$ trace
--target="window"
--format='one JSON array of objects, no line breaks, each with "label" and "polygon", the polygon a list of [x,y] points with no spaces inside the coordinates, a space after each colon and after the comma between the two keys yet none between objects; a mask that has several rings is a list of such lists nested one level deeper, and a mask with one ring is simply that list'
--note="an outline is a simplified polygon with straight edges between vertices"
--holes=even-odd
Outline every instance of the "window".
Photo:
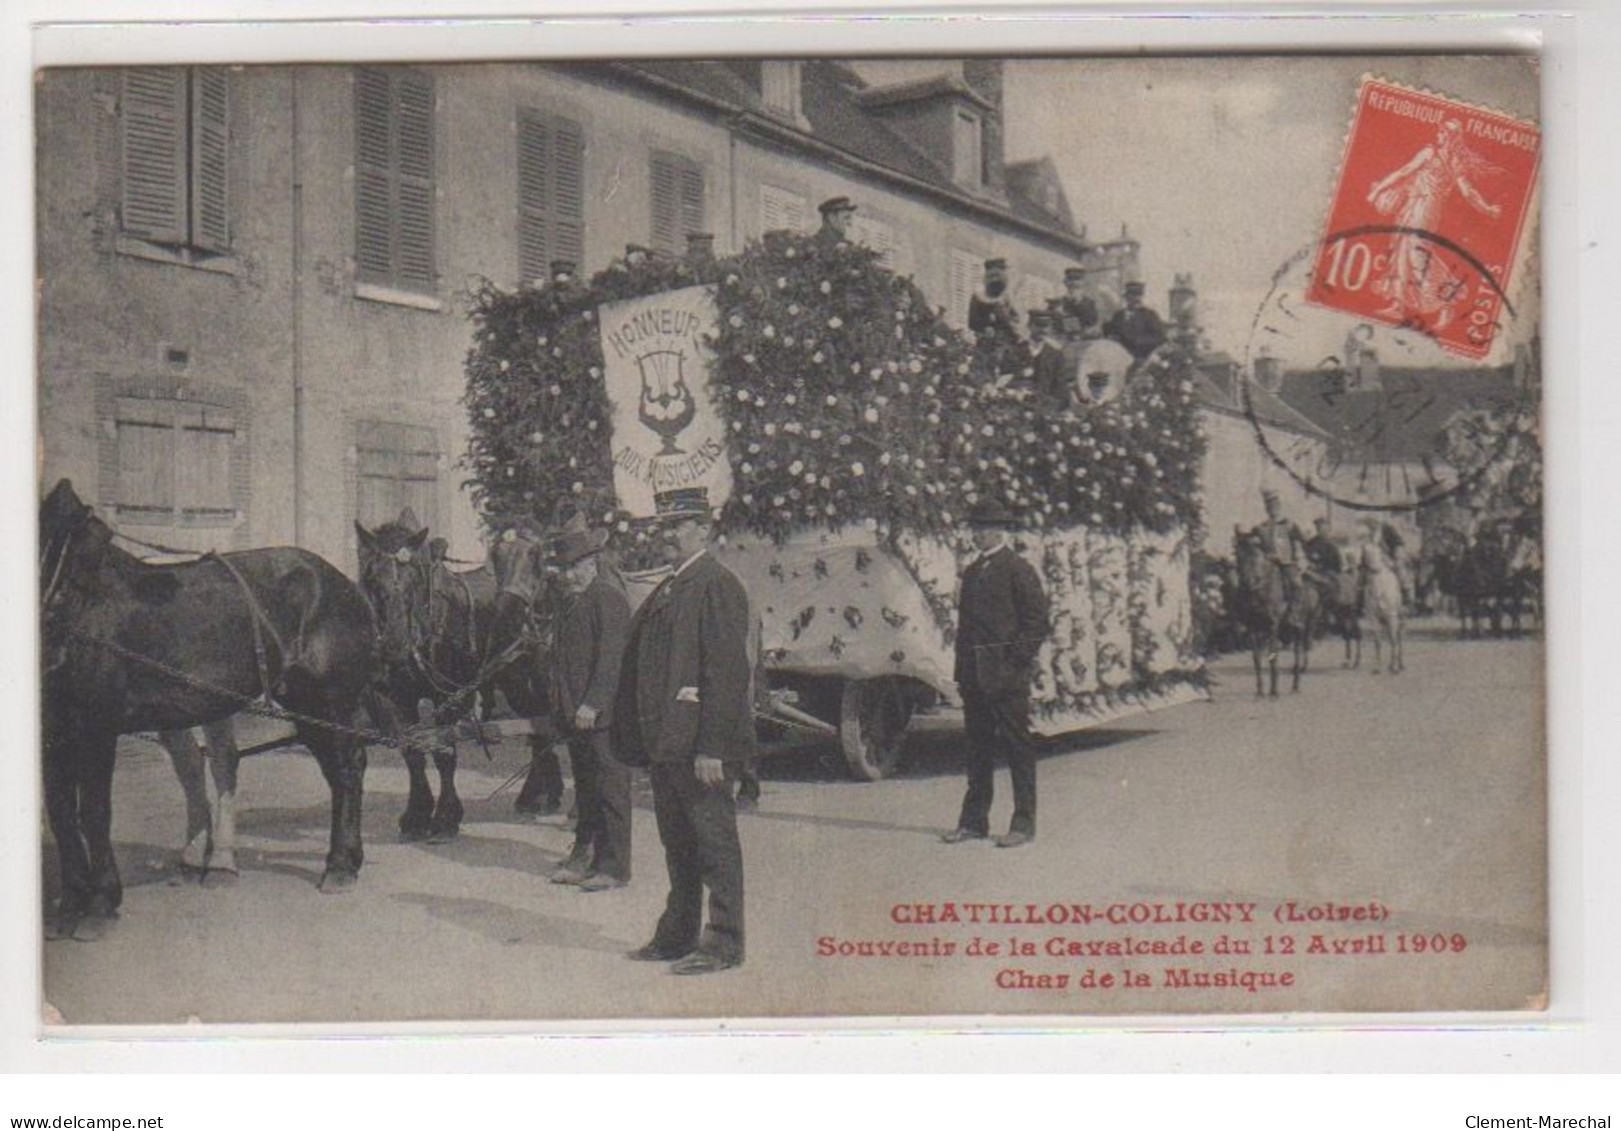
[{"label": "window", "polygon": [[801,85],[801,64],[797,61],[766,61],[761,64],[761,96],[766,109],[773,114],[791,119],[798,119],[802,114]]},{"label": "window", "polygon": [[954,180],[963,187],[978,188],[983,184],[983,171],[981,149],[981,122],[977,115],[959,108],[954,115],[953,140],[953,166]]},{"label": "window", "polygon": [[584,209],[583,171],[584,139],[580,125],[568,119],[520,109],[517,124],[518,207],[518,255],[520,280],[528,282],[548,277],[550,263],[558,258],[579,263],[583,259]]},{"label": "window", "polygon": [[982,269],[982,260],[974,254],[953,248],[950,253],[948,288],[951,303],[946,312],[948,320],[959,327],[966,327],[970,299],[978,287]]},{"label": "window", "polygon": [[122,233],[156,244],[214,254],[229,252],[231,236],[229,210],[229,76],[224,68],[139,68],[123,70],[120,113],[122,191],[120,225]]},{"label": "window", "polygon": [[122,397],[116,400],[114,423],[117,467],[115,508],[121,521],[140,524],[199,527],[232,525],[238,514],[232,491],[232,450],[238,434],[234,414],[226,408],[182,400]]},{"label": "window", "polygon": [[688,158],[665,152],[654,152],[651,158],[651,243],[654,249],[673,254],[683,254],[686,234],[704,230],[705,217],[703,172],[700,166]]},{"label": "window", "polygon": [[763,183],[760,187],[761,215],[761,232],[785,229],[803,233],[809,225],[809,204],[807,198],[798,194]]},{"label": "window", "polygon": [[356,247],[357,276],[361,280],[423,293],[434,289],[434,195],[433,78],[406,68],[357,68],[354,79],[356,132],[355,151]]},{"label": "window", "polygon": [[360,421],[356,428],[357,520],[368,529],[397,518],[403,508],[409,506],[420,521],[432,529],[437,525],[438,474],[440,455],[435,434],[432,428],[387,422]]}]

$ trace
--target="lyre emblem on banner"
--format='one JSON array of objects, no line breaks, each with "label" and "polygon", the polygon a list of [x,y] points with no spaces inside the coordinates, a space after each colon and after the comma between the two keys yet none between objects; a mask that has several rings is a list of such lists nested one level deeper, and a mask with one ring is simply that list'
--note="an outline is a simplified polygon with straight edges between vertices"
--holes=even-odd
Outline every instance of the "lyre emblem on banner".
[{"label": "lyre emblem on banner", "polygon": [[684,353],[666,350],[647,353],[638,357],[642,390],[638,411],[639,421],[661,437],[664,446],[659,455],[685,454],[675,445],[675,439],[693,420],[696,413],[696,404],[684,376]]}]

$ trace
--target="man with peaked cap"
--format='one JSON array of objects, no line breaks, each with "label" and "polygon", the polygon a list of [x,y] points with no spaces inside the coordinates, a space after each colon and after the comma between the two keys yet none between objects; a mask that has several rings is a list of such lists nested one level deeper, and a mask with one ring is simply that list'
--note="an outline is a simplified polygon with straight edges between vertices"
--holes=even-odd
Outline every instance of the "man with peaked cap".
[{"label": "man with peaked cap", "polygon": [[968,317],[968,328],[981,339],[990,338],[1009,343],[1017,337],[1018,316],[1011,303],[1011,293],[1008,285],[1007,262],[1005,258],[992,258],[984,261],[983,287],[970,298]]},{"label": "man with peaked cap", "polygon": [[1134,361],[1141,363],[1167,340],[1167,334],[1162,321],[1156,311],[1143,304],[1145,288],[1141,282],[1128,282],[1125,286],[1125,306],[1114,313],[1104,327],[1103,335],[1121,344],[1131,354]]},{"label": "man with peaked cap", "polygon": [[1099,314],[1096,302],[1087,293],[1087,270],[1077,266],[1066,269],[1064,275],[1066,294],[1057,300],[1056,308],[1061,336],[1067,340],[1074,341],[1098,335]]},{"label": "man with peaked cap", "polygon": [[818,244],[826,246],[836,246],[849,240],[848,231],[858,207],[846,196],[836,196],[823,201],[818,207],[823,222],[815,237]]},{"label": "man with peaked cap", "polygon": [[[709,974],[741,965],[744,957],[743,864],[732,788],[755,750],[747,638],[750,628],[749,600],[742,584],[709,550],[714,524],[706,487],[666,490],[655,495],[656,517],[672,573],[644,602],[631,622],[614,717],[615,750],[628,764],[649,766],[656,816],[670,879],[668,901],[650,942],[628,956],[639,961],[669,961],[675,974]],[[703,924],[705,888],[708,892],[708,925]]]},{"label": "man with peaked cap", "polygon": [[599,569],[600,555],[608,539],[605,529],[564,531],[554,542],[552,556],[568,595],[556,621],[548,695],[555,725],[568,744],[575,781],[578,822],[572,851],[551,877],[553,882],[573,884],[590,893],[625,886],[631,875],[631,791],[629,770],[614,758],[609,733],[630,616],[630,606],[624,591]]},{"label": "man with peaked cap", "polygon": [[973,508],[967,521],[978,554],[963,571],[960,588],[954,677],[962,694],[967,742],[967,788],[955,829],[941,838],[948,845],[987,838],[998,752],[1008,761],[1015,804],[1008,833],[997,840],[998,847],[1013,848],[1029,843],[1036,833],[1036,757],[1029,728],[1031,683],[1037,655],[1050,630],[1048,601],[1036,570],[1015,551],[1010,539],[1017,520],[1003,503],[984,499]]},{"label": "man with peaked cap", "polygon": [[1280,497],[1275,490],[1268,488],[1261,491],[1267,518],[1254,529],[1268,559],[1278,566],[1286,592],[1286,599],[1291,606],[1298,602],[1303,569],[1306,563],[1306,540],[1298,525],[1283,515]]},{"label": "man with peaked cap", "polygon": [[1068,406],[1073,385],[1071,368],[1066,362],[1064,346],[1054,334],[1058,319],[1055,313],[1049,310],[1032,310],[1029,315],[1030,343],[1033,354],[1033,383],[1037,393],[1050,407],[1059,408]]}]

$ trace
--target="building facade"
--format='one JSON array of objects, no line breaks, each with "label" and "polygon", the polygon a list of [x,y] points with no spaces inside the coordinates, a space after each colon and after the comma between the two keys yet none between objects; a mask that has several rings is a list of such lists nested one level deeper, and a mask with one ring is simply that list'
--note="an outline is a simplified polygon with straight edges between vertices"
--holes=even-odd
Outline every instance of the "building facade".
[{"label": "building facade", "polygon": [[1060,292],[1064,267],[1085,260],[1126,276],[1135,271],[1136,243],[1088,244],[1048,163],[1006,167],[1001,148],[1001,68],[995,61],[938,62],[927,76],[879,82],[836,60],[588,64],[126,68],[46,71],[37,86],[41,482],[65,476],[121,531],[159,544],[196,549],[298,543],[352,569],[355,521],[373,526],[408,505],[464,558],[482,558],[479,522],[462,488],[464,358],[471,341],[470,296],[488,282],[507,289],[539,278],[560,258],[592,274],[636,244],[678,255],[692,232],[713,233],[716,253],[729,254],[772,228],[814,228],[819,200],[845,194],[859,205],[852,237],[879,250],[962,323],[985,257],[1009,259],[1017,303],[1028,308]]}]

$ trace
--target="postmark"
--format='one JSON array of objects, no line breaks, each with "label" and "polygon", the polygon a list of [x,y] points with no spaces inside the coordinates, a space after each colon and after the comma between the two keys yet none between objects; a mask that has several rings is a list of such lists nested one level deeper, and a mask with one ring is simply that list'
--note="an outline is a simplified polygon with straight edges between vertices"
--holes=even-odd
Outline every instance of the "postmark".
[{"label": "postmark", "polygon": [[1534,198],[1542,135],[1535,125],[1463,102],[1371,77],[1363,79],[1305,300],[1370,322],[1426,334],[1446,352],[1467,359],[1485,359],[1502,329],[1501,318],[1525,224]]}]

